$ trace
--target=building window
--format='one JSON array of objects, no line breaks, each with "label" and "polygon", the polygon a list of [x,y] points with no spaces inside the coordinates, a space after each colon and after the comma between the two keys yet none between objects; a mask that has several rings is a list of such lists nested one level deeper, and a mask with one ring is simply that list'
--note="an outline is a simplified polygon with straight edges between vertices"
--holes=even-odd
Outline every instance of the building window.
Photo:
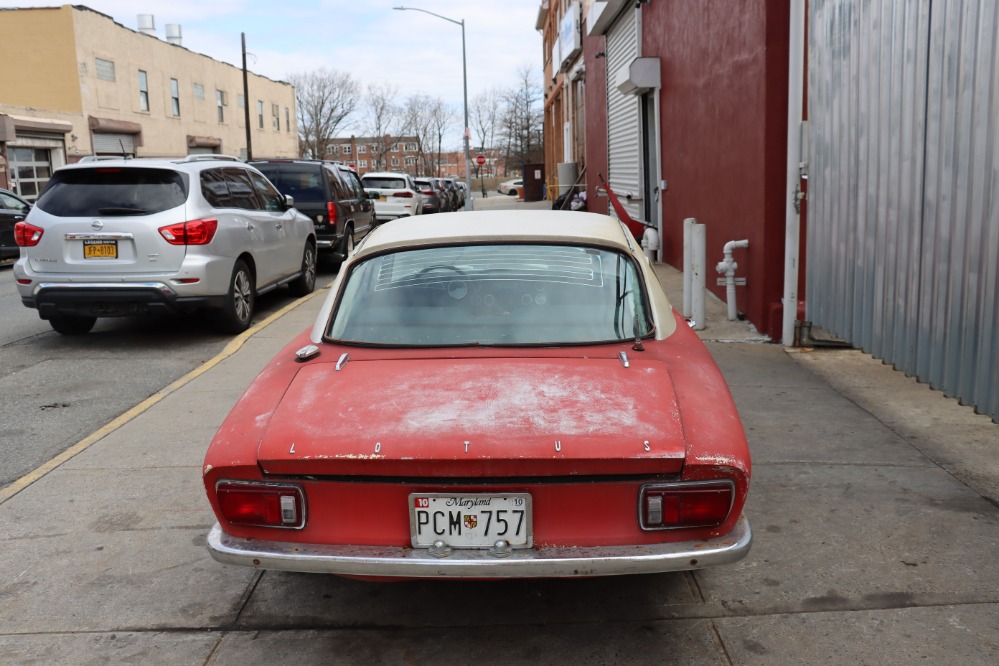
[{"label": "building window", "polygon": [[366,168],[367,166],[367,160],[366,160],[363,159],[358,162],[360,168]]},{"label": "building window", "polygon": [[241,93],[237,95],[237,104],[239,109],[244,109],[246,105],[246,97]]},{"label": "building window", "polygon": [[405,146],[405,151],[410,152],[414,152],[418,149],[415,143],[406,143]]},{"label": "building window", "polygon": [[194,100],[205,100],[205,89],[203,84],[193,83],[192,86],[192,92]]},{"label": "building window", "polygon": [[408,166],[415,166],[417,162],[416,157],[406,157],[405,160],[405,165]]},{"label": "building window", "polygon": [[391,147],[391,151],[396,152],[400,151],[399,150],[399,144],[397,143],[393,143]]},{"label": "building window", "polygon": [[338,154],[338,146],[334,144],[330,145],[326,145],[326,153],[329,155],[334,155]]},{"label": "building window", "polygon": [[179,87],[179,83],[177,79],[171,79],[170,82],[171,106],[172,115],[175,117],[180,117]]},{"label": "building window", "polygon": [[96,74],[99,79],[112,82],[116,81],[115,66],[114,62],[112,61],[99,58],[95,58],[95,64]]},{"label": "building window", "polygon": [[285,107],[285,124],[286,132],[290,132],[290,112],[289,107]]},{"label": "building window", "polygon": [[139,105],[140,111],[149,112],[148,80],[147,71],[138,70]]},{"label": "building window", "polygon": [[363,144],[362,144],[358,146],[358,154],[366,154],[367,152],[367,145]]},{"label": "building window", "polygon": [[264,129],[264,105],[262,101],[258,100],[257,104],[258,122],[258,129]]},{"label": "building window", "polygon": [[344,144],[343,147],[343,154],[346,155],[351,155],[352,151],[352,146],[348,144]]},{"label": "building window", "polygon": [[217,119],[220,124],[224,123],[224,107],[226,103],[226,99],[225,92],[220,90],[216,90],[217,114]]},{"label": "building window", "polygon": [[275,131],[280,131],[280,108],[278,104],[272,104],[272,117],[273,127]]}]

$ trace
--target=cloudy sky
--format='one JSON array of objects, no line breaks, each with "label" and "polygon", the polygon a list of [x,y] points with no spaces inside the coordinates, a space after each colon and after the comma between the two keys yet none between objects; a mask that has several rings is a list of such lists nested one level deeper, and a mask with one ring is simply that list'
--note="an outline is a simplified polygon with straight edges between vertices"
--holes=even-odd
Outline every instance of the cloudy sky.
[{"label": "cloudy sky", "polygon": [[[182,25],[184,47],[241,67],[240,33],[246,33],[249,70],[282,81],[290,74],[325,67],[350,72],[362,82],[390,83],[399,87],[400,99],[419,92],[443,98],[462,113],[462,27],[419,11],[393,11],[393,6],[417,7],[465,23],[469,99],[487,88],[515,86],[517,69],[532,65],[540,81],[541,36],[534,28],[540,0],[253,0],[75,0],[79,3],[108,15],[128,28],[137,29],[137,14],[154,14],[158,37],[163,38],[166,23]],[[58,6],[59,0],[0,0],[0,7]],[[454,143],[460,143],[460,127]]]}]

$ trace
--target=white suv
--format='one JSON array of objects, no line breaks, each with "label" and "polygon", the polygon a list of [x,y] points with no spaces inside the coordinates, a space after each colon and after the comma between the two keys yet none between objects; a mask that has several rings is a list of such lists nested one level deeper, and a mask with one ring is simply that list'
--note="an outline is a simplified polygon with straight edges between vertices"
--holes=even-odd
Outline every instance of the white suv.
[{"label": "white suv", "polygon": [[369,172],[362,176],[362,185],[374,201],[376,219],[381,222],[401,217],[422,214],[424,201],[423,195],[416,185],[413,177],[408,174],[399,172]]},{"label": "white suv", "polygon": [[201,309],[217,310],[223,329],[236,333],[249,328],[257,295],[287,283],[297,296],[312,292],[316,277],[316,239],[312,221],[293,208],[293,200],[280,194],[259,171],[233,157],[200,155],[179,159],[119,159],[82,162],[57,170],[25,220],[15,226],[15,238],[21,250],[13,271],[23,305],[35,309],[58,332],[71,335],[89,332],[98,317],[116,317],[159,312],[186,312]]}]

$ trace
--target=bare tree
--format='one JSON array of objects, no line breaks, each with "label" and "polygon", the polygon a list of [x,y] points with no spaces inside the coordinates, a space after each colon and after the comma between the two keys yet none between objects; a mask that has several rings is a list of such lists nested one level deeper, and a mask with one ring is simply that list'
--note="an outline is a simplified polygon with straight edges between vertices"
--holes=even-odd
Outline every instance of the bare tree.
[{"label": "bare tree", "polygon": [[[500,110],[503,94],[501,90],[494,88],[476,95],[473,99],[470,110],[470,122],[479,140],[479,148],[484,151],[488,147],[494,147],[500,119]],[[476,167],[477,173],[480,167]]]},{"label": "bare tree", "polygon": [[417,141],[418,156],[417,175],[429,175],[434,173],[432,152],[433,142],[433,125],[431,113],[435,100],[424,94],[415,94],[407,98],[404,107],[404,132],[413,135]]},{"label": "bare tree", "polygon": [[396,141],[404,122],[403,110],[397,105],[398,87],[388,84],[370,83],[368,87],[366,100],[368,108],[368,124],[369,132],[373,138],[372,151],[372,158],[376,165],[384,166],[385,156]]},{"label": "bare tree", "polygon": [[452,106],[445,103],[442,99],[438,98],[431,108],[431,126],[436,136],[437,142],[437,176],[441,176],[440,170],[441,164],[442,140],[445,133],[451,128],[458,118],[457,110]]},{"label": "bare tree", "polygon": [[350,73],[324,68],[312,71],[294,74],[287,78],[295,86],[300,150],[303,157],[324,158],[328,142],[348,125],[357,108],[360,84]]},{"label": "bare tree", "polygon": [[501,113],[499,133],[504,144],[507,165],[533,162],[543,161],[543,144],[542,140],[543,122],[542,91],[535,69],[527,64],[518,69],[518,85],[507,91],[503,101],[503,109]]}]

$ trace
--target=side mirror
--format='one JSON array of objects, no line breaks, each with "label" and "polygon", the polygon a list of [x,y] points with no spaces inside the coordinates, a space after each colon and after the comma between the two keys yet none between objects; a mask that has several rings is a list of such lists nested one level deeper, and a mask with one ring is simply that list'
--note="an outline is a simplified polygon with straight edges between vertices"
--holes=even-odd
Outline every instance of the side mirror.
[{"label": "side mirror", "polygon": [[293,208],[295,204],[293,196],[289,195],[284,195],[284,198],[286,210]]}]

